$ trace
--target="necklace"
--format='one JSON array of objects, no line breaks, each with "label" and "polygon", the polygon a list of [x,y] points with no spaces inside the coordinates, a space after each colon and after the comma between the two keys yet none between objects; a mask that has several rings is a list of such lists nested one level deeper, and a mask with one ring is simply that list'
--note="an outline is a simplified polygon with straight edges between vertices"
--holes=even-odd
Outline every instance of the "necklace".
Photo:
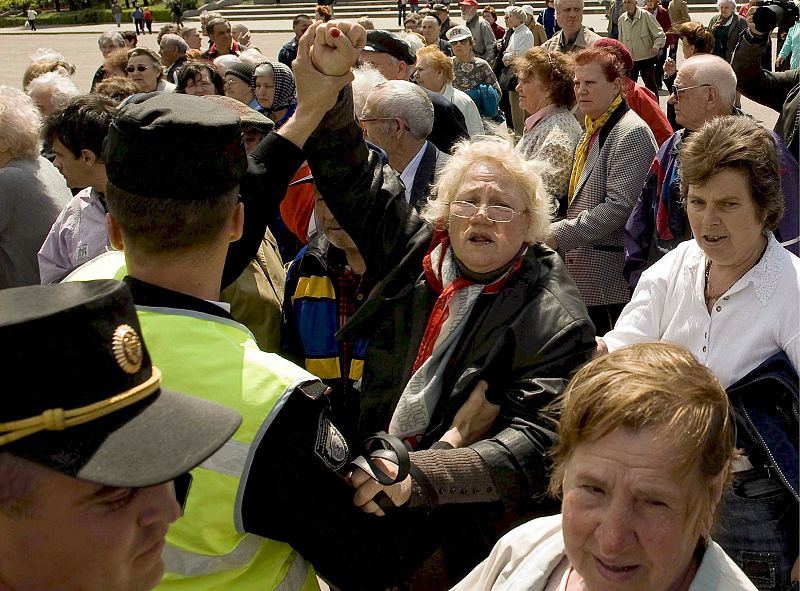
[{"label": "necklace", "polygon": [[717,292],[711,288],[709,278],[712,265],[711,259],[706,259],[705,275],[704,297],[707,306],[711,306],[739,280],[746,273],[762,259],[769,243],[767,240],[759,256],[753,264],[744,271],[732,282],[724,289],[718,292]]}]

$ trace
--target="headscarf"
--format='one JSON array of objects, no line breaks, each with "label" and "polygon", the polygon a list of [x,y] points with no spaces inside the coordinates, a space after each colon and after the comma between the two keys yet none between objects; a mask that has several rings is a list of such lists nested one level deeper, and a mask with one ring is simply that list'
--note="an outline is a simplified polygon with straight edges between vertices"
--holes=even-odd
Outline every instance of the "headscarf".
[{"label": "headscarf", "polygon": [[[277,62],[263,62],[256,67],[256,71],[260,70],[265,64],[270,67],[274,79],[275,87],[275,93],[272,105],[260,105],[260,111],[265,114],[284,110],[296,106],[297,101],[295,81],[291,69],[283,63]],[[256,74],[253,77],[253,85],[255,85]]]}]

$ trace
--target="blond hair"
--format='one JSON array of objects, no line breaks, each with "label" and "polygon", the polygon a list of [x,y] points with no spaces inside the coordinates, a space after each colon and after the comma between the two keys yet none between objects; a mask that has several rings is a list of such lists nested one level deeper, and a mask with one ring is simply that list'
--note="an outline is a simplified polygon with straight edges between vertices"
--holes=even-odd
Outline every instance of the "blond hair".
[{"label": "blond hair", "polygon": [[454,74],[452,62],[441,50],[434,46],[428,45],[416,51],[417,65],[421,60],[425,59],[429,65],[444,74],[445,83],[452,83],[454,78]]},{"label": "blond hair", "polygon": [[484,165],[501,177],[512,178],[521,193],[525,206],[525,213],[528,223],[525,241],[531,243],[543,241],[547,237],[549,230],[548,202],[538,171],[540,167],[538,163],[524,160],[513,148],[508,139],[498,137],[480,136],[479,139],[461,142],[455,147],[453,155],[443,166],[438,175],[429,200],[420,216],[438,228],[447,227],[450,203],[458,199],[458,191],[463,184],[469,171],[479,165]]}]

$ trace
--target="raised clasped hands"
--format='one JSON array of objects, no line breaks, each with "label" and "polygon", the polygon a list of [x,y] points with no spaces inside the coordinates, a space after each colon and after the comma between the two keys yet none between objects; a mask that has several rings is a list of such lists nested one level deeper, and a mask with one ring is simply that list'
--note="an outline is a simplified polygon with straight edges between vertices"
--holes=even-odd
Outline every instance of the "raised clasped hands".
[{"label": "raised clasped hands", "polygon": [[353,80],[351,68],[356,62],[366,42],[366,31],[356,23],[332,20],[327,23],[317,22],[311,25],[299,41],[297,57],[292,65],[297,89],[298,111],[327,111],[335,105],[339,91]]}]

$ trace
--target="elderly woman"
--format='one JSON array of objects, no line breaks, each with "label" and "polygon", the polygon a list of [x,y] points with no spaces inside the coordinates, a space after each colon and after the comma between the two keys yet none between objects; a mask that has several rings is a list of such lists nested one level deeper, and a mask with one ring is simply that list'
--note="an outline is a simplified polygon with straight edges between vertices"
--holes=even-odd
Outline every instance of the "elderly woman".
[{"label": "elderly woman", "polygon": [[224,80],[225,96],[233,98],[257,110],[259,107],[255,94],[253,74],[256,66],[239,61],[226,68],[224,76]]},{"label": "elderly woman", "polygon": [[453,87],[453,64],[447,56],[433,46],[427,46],[418,50],[416,54],[416,66],[414,77],[418,84],[431,91],[439,94],[454,104],[463,114],[470,137],[474,137],[485,132],[479,111],[475,103],[466,93]]},{"label": "elderly woman", "polygon": [[503,39],[506,31],[497,21],[497,13],[494,7],[488,5],[483,8],[482,16],[490,26],[494,35],[496,40],[499,41]]},{"label": "elderly woman", "polygon": [[177,83],[175,92],[198,96],[225,95],[225,83],[214,67],[207,62],[195,61],[185,63],[177,75]]},{"label": "elderly woman", "polygon": [[254,83],[255,97],[259,105],[257,110],[271,119],[275,124],[275,128],[279,129],[292,115],[296,108],[297,102],[294,77],[290,68],[279,62],[265,62],[256,66],[253,77]]},{"label": "elderly woman", "polygon": [[48,117],[52,113],[58,110],[71,98],[81,94],[78,88],[71,79],[53,70],[33,79],[28,86],[27,93],[34,102],[44,117]]},{"label": "elderly woman", "polygon": [[550,491],[562,498],[562,514],[531,521],[503,536],[487,559],[456,587],[455,591],[514,591],[520,589],[674,591],[755,591],[755,587],[710,536],[715,512],[729,475],[734,452],[727,397],[716,378],[687,351],[675,345],[657,344],[633,345],[596,360],[577,372],[564,393]]},{"label": "elderly woman", "polygon": [[542,179],[551,204],[551,212],[556,215],[567,196],[575,151],[583,131],[570,110],[576,102],[573,87],[574,65],[570,56],[560,52],[550,53],[540,47],[535,47],[514,60],[514,69],[518,80],[517,89],[520,107],[531,114],[525,121],[525,133],[514,149],[527,160],[546,162],[549,166],[541,171]]},{"label": "elderly woman", "polygon": [[[614,328],[602,338],[611,352],[629,343],[657,340],[674,342],[685,346],[713,371],[727,389],[743,381],[766,360],[783,351],[795,373],[800,363],[800,313],[796,302],[800,301],[800,260],[779,245],[772,234],[783,212],[779,161],[771,134],[751,118],[730,116],[712,120],[685,140],[680,153],[681,191],[694,239],[683,243],[643,273],[632,298]],[[788,589],[790,569],[798,554],[797,471],[797,420],[790,399],[772,406],[787,422],[770,422],[772,434],[784,433],[794,446],[794,460],[783,448],[764,449],[768,440],[757,434],[752,424],[739,426],[736,443],[749,457],[735,465],[733,493],[725,498],[718,541],[751,578],[765,588]],[[757,397],[771,401],[773,391],[766,382]],[[739,416],[748,415],[737,407]]]},{"label": "elderly woman", "polygon": [[623,228],[641,191],[656,150],[653,134],[645,122],[629,108],[622,96],[624,67],[617,55],[602,48],[588,47],[575,56],[575,93],[579,108],[584,115],[586,129],[577,147],[568,190],[566,218],[552,223],[548,244],[562,253],[571,275],[578,287],[598,332],[609,330],[630,297],[630,291],[622,273],[624,261],[623,244]]},{"label": "elderly woman", "polygon": [[55,167],[39,154],[39,134],[41,123],[41,114],[30,98],[19,90],[6,86],[0,86],[0,128],[3,132],[0,142],[0,289],[40,283],[37,254],[59,212],[72,197],[64,179]]},{"label": "elderly woman", "polygon": [[740,16],[737,12],[737,8],[735,0],[718,0],[717,5],[720,14],[714,16],[709,23],[708,29],[713,35],[715,40],[713,53],[730,63],[740,36],[747,28],[747,23],[744,17]]},{"label": "elderly woman", "polygon": [[[361,382],[362,397],[352,402],[357,431],[347,435],[354,456],[360,454],[365,437],[384,429],[410,446],[410,478],[401,474],[396,485],[380,484],[358,469],[349,480],[357,490],[352,501],[366,512],[383,513],[376,502],[384,493],[398,509],[381,521],[354,510],[345,492],[325,492],[325,502],[312,502],[315,493],[297,469],[287,478],[300,486],[279,483],[290,490],[285,520],[302,506],[309,528],[286,524],[291,543],[333,584],[342,588],[372,589],[390,587],[411,579],[438,590],[454,583],[487,554],[505,523],[546,511],[540,500],[545,486],[546,450],[553,440],[539,412],[561,388],[568,373],[584,360],[592,330],[586,310],[558,255],[540,244],[548,228],[547,201],[533,167],[502,140],[488,138],[463,144],[442,168],[432,197],[420,217],[406,201],[404,187],[378,154],[367,150],[353,116],[352,102],[347,90],[305,149],[318,189],[341,228],[351,236],[377,284],[344,329],[343,339],[354,335],[369,339]],[[496,418],[450,429],[466,402],[500,411]],[[373,460],[396,479],[392,463]],[[337,532],[336,549],[321,532]],[[420,566],[435,554],[444,564]],[[284,450],[276,450],[275,462],[286,461]]]},{"label": "elderly woman", "polygon": [[127,64],[125,68],[127,75],[137,86],[140,92],[144,93],[157,91],[174,92],[175,85],[167,81],[164,76],[164,69],[160,61],[159,55],[152,50],[142,47],[138,47],[129,50]]},{"label": "elderly woman", "polygon": [[28,86],[32,80],[48,72],[55,72],[65,77],[72,76],[75,72],[75,66],[62,59],[47,59],[45,60],[32,62],[26,69],[23,76],[23,90],[27,92]]},{"label": "elderly woman", "polygon": [[505,20],[507,28],[513,31],[509,39],[501,60],[504,67],[499,77],[501,87],[504,93],[501,102],[501,108],[506,113],[507,119],[511,119],[509,127],[514,129],[520,135],[524,129],[524,114],[519,105],[519,100],[516,90],[517,82],[512,65],[515,58],[522,56],[535,45],[533,35],[526,25],[526,12],[519,6],[510,6],[505,9]]},{"label": "elderly woman", "polygon": [[454,56],[451,60],[453,67],[453,83],[454,88],[469,94],[471,90],[479,88],[483,85],[493,88],[496,92],[498,99],[502,93],[500,86],[490,64],[485,60],[474,55],[474,39],[469,28],[463,25],[452,27],[446,34],[448,40],[451,44]]}]

